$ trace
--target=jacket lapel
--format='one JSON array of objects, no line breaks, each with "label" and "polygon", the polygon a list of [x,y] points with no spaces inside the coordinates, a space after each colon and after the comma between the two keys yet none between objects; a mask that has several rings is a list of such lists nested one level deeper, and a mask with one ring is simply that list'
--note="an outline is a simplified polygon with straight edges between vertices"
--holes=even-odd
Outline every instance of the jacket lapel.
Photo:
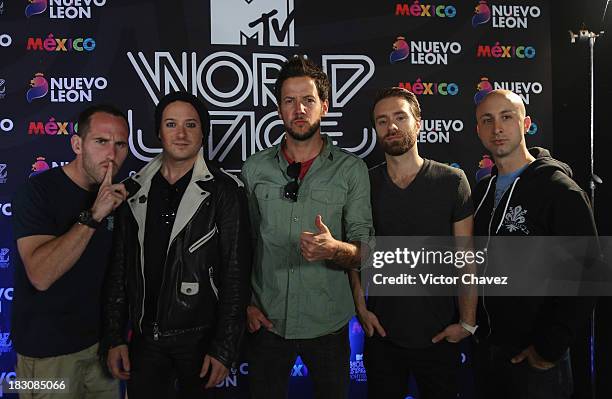
[{"label": "jacket lapel", "polygon": [[140,185],[139,189],[128,201],[129,206],[138,226],[138,239],[141,250],[141,261],[144,265],[144,238],[148,199],[148,195],[152,178],[161,166],[161,154],[153,159],[131,178]]},{"label": "jacket lapel", "polygon": [[[208,181],[214,179],[206,164],[203,157],[203,148],[201,148],[197,157],[191,179],[183,196],[179,205],[169,240],[168,249],[176,237],[184,228],[189,222],[197,211],[204,200],[210,196],[211,193],[201,188],[198,182]],[[144,262],[143,258],[144,254],[144,238],[148,198],[147,198],[153,176],[160,169],[162,162],[162,154],[160,154],[139,171],[139,172],[131,178],[140,185],[139,189],[128,201],[129,206],[136,221],[138,226],[138,238],[141,248],[141,262]]]},{"label": "jacket lapel", "polygon": [[173,241],[189,222],[195,214],[204,200],[210,196],[210,192],[202,189],[197,183],[203,181],[208,181],[214,178],[208,169],[203,157],[203,149],[200,149],[193,171],[191,180],[183,196],[179,205],[173,226],[169,241],[169,247]]}]

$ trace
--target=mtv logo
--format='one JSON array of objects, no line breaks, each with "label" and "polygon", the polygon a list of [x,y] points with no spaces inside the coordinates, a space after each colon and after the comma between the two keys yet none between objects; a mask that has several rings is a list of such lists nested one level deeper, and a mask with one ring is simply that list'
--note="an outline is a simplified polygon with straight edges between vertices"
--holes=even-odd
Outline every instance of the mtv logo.
[{"label": "mtv logo", "polygon": [[295,47],[294,26],[294,0],[211,0],[211,44],[222,45],[245,45],[276,46]]}]

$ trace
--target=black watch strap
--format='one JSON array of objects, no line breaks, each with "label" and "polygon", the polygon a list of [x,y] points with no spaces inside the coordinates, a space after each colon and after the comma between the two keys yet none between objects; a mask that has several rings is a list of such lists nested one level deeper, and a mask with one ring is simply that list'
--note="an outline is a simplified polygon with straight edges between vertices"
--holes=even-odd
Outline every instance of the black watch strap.
[{"label": "black watch strap", "polygon": [[78,219],[78,223],[92,228],[97,229],[101,224],[102,223],[97,221],[93,218],[91,210],[84,210],[80,212]]}]

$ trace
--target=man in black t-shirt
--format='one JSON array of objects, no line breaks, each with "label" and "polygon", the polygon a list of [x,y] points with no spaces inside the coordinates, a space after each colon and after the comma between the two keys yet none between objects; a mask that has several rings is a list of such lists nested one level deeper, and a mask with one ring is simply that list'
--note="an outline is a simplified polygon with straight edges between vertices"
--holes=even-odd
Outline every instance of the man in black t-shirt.
[{"label": "man in black t-shirt", "polygon": [[[458,391],[457,378],[460,358],[456,343],[475,332],[476,294],[458,296],[458,317],[455,297],[434,296],[424,297],[370,297],[366,306],[357,272],[351,272],[351,281],[358,316],[367,335],[364,352],[364,358],[368,379],[368,397],[403,398],[408,394],[408,376],[414,374],[420,395],[423,399],[456,398]],[[421,122],[419,104],[414,94],[407,90],[395,87],[381,91],[374,104],[372,116],[378,140],[385,153],[386,162],[370,170],[372,208],[374,225],[377,236],[472,236],[473,223],[469,184],[463,171],[419,156],[416,142]]]},{"label": "man in black t-shirt", "polygon": [[[17,193],[13,202],[14,215],[13,222],[19,256],[15,270],[15,291],[11,335],[17,355],[16,375],[18,379],[63,380],[68,392],[63,398],[117,398],[119,394],[117,383],[103,375],[97,355],[99,336],[101,288],[110,252],[113,224],[111,213],[125,200],[127,193],[123,184],[112,184],[112,178],[123,164],[128,152],[128,123],[123,113],[112,106],[101,105],[88,108],[81,113],[78,120],[79,132],[71,137],[71,146],[77,157],[63,168],[55,168],[31,177]],[[33,393],[21,392],[20,398],[32,398]]]}]

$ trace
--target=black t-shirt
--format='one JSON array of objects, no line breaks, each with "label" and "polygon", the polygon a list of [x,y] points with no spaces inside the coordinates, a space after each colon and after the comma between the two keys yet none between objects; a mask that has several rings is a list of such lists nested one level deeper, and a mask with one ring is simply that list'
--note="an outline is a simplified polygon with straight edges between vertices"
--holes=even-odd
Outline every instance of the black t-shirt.
[{"label": "black t-shirt", "polygon": [[[464,219],[473,213],[470,186],[463,171],[425,158],[424,163],[414,179],[405,189],[400,188],[391,180],[385,163],[370,169],[371,197],[374,227],[377,236],[453,236],[453,223]],[[401,346],[411,348],[420,348],[429,346],[433,337],[458,319],[455,298],[451,297],[369,297],[368,308],[376,314],[386,332],[389,339]]]},{"label": "black t-shirt", "polygon": [[[49,357],[78,352],[96,343],[99,339],[101,311],[101,292],[105,271],[109,260],[112,241],[112,217],[107,217],[96,231],[79,260],[62,276],[45,291],[38,291],[29,281],[20,257],[16,258],[11,337],[16,351],[23,355],[33,357]],[[62,236],[76,223],[80,212],[91,207],[98,193],[84,190],[74,183],[61,168],[55,168],[30,178],[17,192],[13,202],[13,223],[15,239],[37,235]]]},{"label": "black t-shirt", "polygon": [[147,288],[145,298],[145,303],[143,323],[149,329],[156,320],[157,306],[159,294],[162,284],[164,267],[171,233],[177,210],[183,195],[191,179],[193,170],[191,170],[171,185],[163,176],[159,170],[152,179],[147,199],[147,207],[144,242],[144,271]]}]

